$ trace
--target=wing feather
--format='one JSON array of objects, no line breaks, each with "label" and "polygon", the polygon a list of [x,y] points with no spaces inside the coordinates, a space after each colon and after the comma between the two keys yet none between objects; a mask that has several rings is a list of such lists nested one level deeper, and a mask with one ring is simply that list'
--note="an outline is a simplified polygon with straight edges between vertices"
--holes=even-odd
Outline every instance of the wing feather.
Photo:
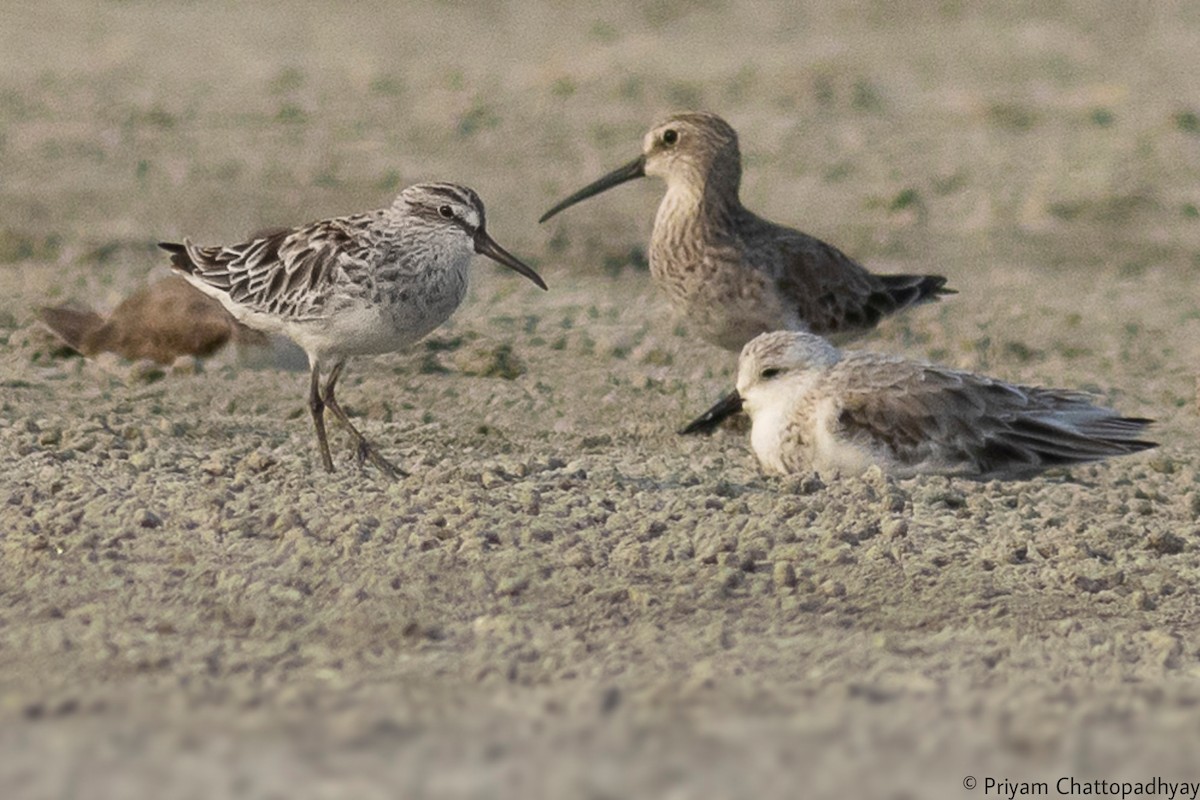
[{"label": "wing feather", "polygon": [[755,261],[768,272],[782,295],[790,300],[798,316],[806,322],[812,332],[825,336],[865,331],[874,328],[885,317],[913,305],[931,301],[952,291],[944,288],[946,278],[936,275],[875,275],[834,246],[807,234],[754,217],[752,221],[742,223],[748,232],[743,241],[747,248],[760,250]]},{"label": "wing feather", "polygon": [[369,227],[376,215],[356,215],[317,222],[299,228],[277,231],[236,245],[203,247],[186,240],[182,245],[162,244],[172,255],[172,263],[178,269],[214,288],[226,292],[231,300],[251,311],[295,319],[319,316],[345,273],[366,264],[370,257]]},{"label": "wing feather", "polygon": [[1093,405],[1085,395],[1009,384],[978,375],[875,356],[869,356],[841,363],[836,369],[847,370],[846,388],[837,422],[841,435],[884,456],[901,470],[934,471],[986,477],[1020,474],[1055,466],[1102,459],[1154,447],[1154,443],[1137,438],[1151,421],[1119,416],[1113,410]]}]

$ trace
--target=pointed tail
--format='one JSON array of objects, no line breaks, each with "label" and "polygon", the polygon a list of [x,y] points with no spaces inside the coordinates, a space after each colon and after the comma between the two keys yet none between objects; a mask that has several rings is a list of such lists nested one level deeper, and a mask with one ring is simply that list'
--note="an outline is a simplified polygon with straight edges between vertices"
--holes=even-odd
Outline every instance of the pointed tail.
[{"label": "pointed tail", "polygon": [[894,305],[894,310],[898,310],[922,303],[935,301],[944,295],[957,294],[956,290],[945,288],[947,280],[943,275],[905,275],[885,274],[877,276],[883,284],[884,290]]},{"label": "pointed tail", "polygon": [[196,265],[189,255],[187,244],[163,242],[159,242],[158,246],[162,249],[171,254],[171,262],[172,266],[185,273],[192,274],[196,272]]}]

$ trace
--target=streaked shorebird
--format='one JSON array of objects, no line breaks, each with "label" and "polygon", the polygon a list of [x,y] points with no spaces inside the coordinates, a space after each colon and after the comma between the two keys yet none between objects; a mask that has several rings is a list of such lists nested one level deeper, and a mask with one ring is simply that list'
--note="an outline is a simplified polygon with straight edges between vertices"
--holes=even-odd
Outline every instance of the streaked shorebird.
[{"label": "streaked shorebird", "polygon": [[849,338],[874,328],[883,317],[947,293],[945,277],[934,275],[873,275],[835,247],[796,230],[767,221],[745,208],[739,200],[741,162],[736,131],[718,116],[707,113],[679,113],[654,126],[644,137],[642,155],[562,200],[540,218],[542,223],[571,205],[630,180],[648,175],[663,177],[668,187],[656,215],[650,247],[650,267],[653,280],[668,293],[672,305],[705,339],[725,349],[738,350],[756,335],[777,330],[807,331],[830,337]]},{"label": "streaked shorebird", "polygon": [[[406,188],[388,209],[324,220],[230,246],[197,247],[185,238],[183,244],[159,243],[171,256],[172,265],[196,287],[216,299],[239,321],[256,330],[286,335],[307,352],[311,368],[309,403],[325,470],[333,472],[323,415],[326,405],[353,436],[360,465],[366,458],[389,477],[405,474],[381,456],[353,425],[335,398],[335,386],[350,356],[384,354],[413,344],[448,319],[465,297],[472,254],[481,254],[527,277],[545,291],[546,285],[536,272],[496,243],[486,232],[484,204],[471,188],[448,183],[427,183]],[[329,374],[321,388],[321,375],[326,368]]]},{"label": "streaked shorebird", "polygon": [[893,356],[859,351],[840,351],[823,338],[806,333],[780,331],[759,336],[746,345],[739,358],[737,388],[706,415],[718,418],[744,409],[752,419],[751,444],[764,470],[779,474],[816,471],[825,475],[858,475],[874,464],[899,477],[930,473],[985,479],[1025,477],[1050,468],[1129,454],[1158,446],[1139,437],[1152,420],[1119,416],[1115,411],[1094,405],[1086,395],[1070,391],[1014,385],[974,373],[933,366]]}]

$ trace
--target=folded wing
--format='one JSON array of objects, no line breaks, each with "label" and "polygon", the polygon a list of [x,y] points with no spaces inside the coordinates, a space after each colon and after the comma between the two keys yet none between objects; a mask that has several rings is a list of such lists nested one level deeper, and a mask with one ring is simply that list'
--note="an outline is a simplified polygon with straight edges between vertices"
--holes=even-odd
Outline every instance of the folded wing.
[{"label": "folded wing", "polygon": [[294,319],[318,316],[328,302],[342,273],[364,265],[369,255],[365,234],[369,216],[329,219],[302,228],[280,231],[235,245],[204,247],[195,245],[185,239],[182,244],[160,242],[160,246],[171,254],[172,265],[206,288],[225,294],[234,303],[249,311]]},{"label": "folded wing", "polygon": [[873,383],[868,379],[847,391],[836,423],[845,436],[893,461],[899,472],[937,472],[988,478],[1032,474],[1048,468],[1134,453],[1157,445],[1139,438],[1151,420],[1119,416],[1115,411],[1095,405],[1080,393],[1012,385],[964,372],[914,365],[908,373],[897,378],[894,365],[887,383]]},{"label": "folded wing", "polygon": [[763,238],[781,251],[772,258],[762,259],[761,263],[781,265],[773,277],[782,295],[794,301],[799,318],[806,321],[811,331],[824,336],[862,332],[875,328],[883,318],[915,305],[936,300],[941,296],[955,292],[945,288],[946,278],[938,275],[877,275],[870,272],[835,247],[798,231],[779,228],[787,233]]}]

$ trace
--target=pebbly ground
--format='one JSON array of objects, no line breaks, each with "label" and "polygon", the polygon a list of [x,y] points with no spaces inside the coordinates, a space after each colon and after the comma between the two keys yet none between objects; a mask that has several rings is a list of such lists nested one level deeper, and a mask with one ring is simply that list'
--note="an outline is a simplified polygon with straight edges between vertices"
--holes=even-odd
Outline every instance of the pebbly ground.
[{"label": "pebbly ground", "polygon": [[[966,797],[982,795],[984,780],[1198,779],[1200,484],[1197,474],[1200,235],[1200,94],[1186,64],[1200,42],[1200,19],[1186,6],[1100,13],[1082,2],[1035,9],[815,4],[801,16],[764,4],[507,5],[473,13],[448,4],[369,4],[339,15],[287,3],[256,7],[61,3],[7,10],[19,25],[0,25],[0,174],[0,606],[0,795],[7,797]],[[691,106],[718,109],[742,132],[747,204],[835,242],[879,271],[942,271],[961,294],[893,321],[862,344],[1024,381],[1089,389],[1127,413],[1155,417],[1159,451],[1021,482],[770,479],[759,474],[743,429],[683,440],[672,431],[729,388],[734,359],[691,338],[650,285],[643,252],[659,187],[643,181],[587,203],[540,229],[533,221],[553,200],[634,155],[642,129],[666,111]],[[75,299],[106,309],[164,269],[151,244],[159,238],[233,239],[256,227],[372,208],[410,182],[432,177],[471,182],[488,203],[490,232],[546,275],[549,294],[480,260],[470,298],[453,321],[410,353],[352,362],[339,395],[365,431],[412,475],[394,484],[353,466],[344,439],[334,434],[336,474],[321,473],[305,402],[307,379],[284,355],[234,351],[168,368],[67,356],[33,322],[37,304]]]}]

